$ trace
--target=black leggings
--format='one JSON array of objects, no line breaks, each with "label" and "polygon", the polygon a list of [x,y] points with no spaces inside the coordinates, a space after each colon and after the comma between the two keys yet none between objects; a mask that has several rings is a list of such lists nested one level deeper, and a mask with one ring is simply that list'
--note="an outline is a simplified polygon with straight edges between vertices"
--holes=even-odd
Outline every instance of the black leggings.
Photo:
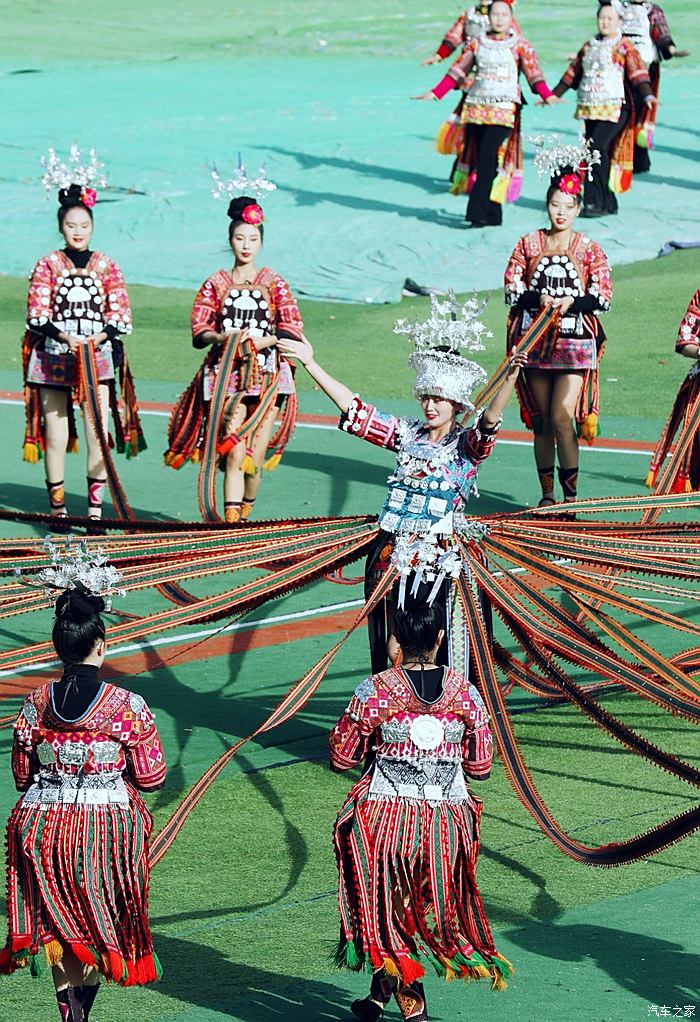
[{"label": "black leggings", "polygon": [[469,199],[466,215],[466,221],[490,225],[500,225],[502,221],[502,205],[490,200],[490,193],[497,170],[499,149],[513,129],[499,125],[487,125],[475,124],[468,127],[476,149],[476,178]]},{"label": "black leggings", "polygon": [[616,196],[609,188],[610,166],[610,155],[613,144],[626,125],[629,115],[628,107],[623,106],[619,121],[613,122],[590,120],[585,121],[585,136],[600,153],[601,162],[591,168],[592,180],[586,179],[584,187],[584,199],[585,207],[608,213],[616,213],[618,206]]}]

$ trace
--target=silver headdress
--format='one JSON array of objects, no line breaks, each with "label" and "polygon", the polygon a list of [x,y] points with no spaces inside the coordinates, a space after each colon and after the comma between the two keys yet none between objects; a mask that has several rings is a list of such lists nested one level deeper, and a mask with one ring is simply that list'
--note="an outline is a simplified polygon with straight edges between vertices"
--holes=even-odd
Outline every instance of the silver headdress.
[{"label": "silver headdress", "polygon": [[30,580],[24,577],[19,567],[14,574],[26,585],[44,589],[50,604],[54,604],[63,591],[77,589],[89,595],[104,597],[107,611],[111,609],[111,596],[126,597],[126,591],[118,585],[123,581],[123,576],[113,565],[109,564],[106,556],[101,548],[90,550],[85,540],[75,543],[69,538],[62,549],[47,537],[44,543],[44,547],[52,562],[51,566],[41,570]]},{"label": "silver headdress", "polygon": [[474,409],[469,396],[475,387],[484,383],[488,377],[485,371],[478,363],[464,357],[457,349],[472,351],[484,350],[483,338],[493,337],[479,318],[486,304],[472,296],[461,306],[452,290],[444,300],[435,295],[431,295],[431,313],[427,321],[412,323],[404,319],[396,321],[393,332],[408,335],[415,345],[415,351],[409,358],[408,363],[416,372],[414,396],[434,395],[457,402],[468,411]]},{"label": "silver headdress", "polygon": [[59,159],[54,148],[50,146],[47,156],[42,157],[41,164],[45,169],[41,179],[49,197],[54,190],[68,189],[73,185],[79,186],[84,189],[107,186],[106,176],[102,173],[103,164],[97,160],[95,149],[90,149],[84,159],[82,150],[75,144],[70,147],[68,162],[64,162]]},{"label": "silver headdress", "polygon": [[533,162],[540,177],[550,179],[565,170],[587,174],[588,178],[592,180],[592,173],[591,168],[601,162],[601,155],[599,151],[593,148],[590,140],[582,138],[575,143],[564,143],[558,135],[552,134],[548,136],[538,136],[527,139],[537,147]]},{"label": "silver headdress", "polygon": [[264,164],[258,168],[257,177],[249,178],[239,153],[237,167],[232,178],[228,182],[222,179],[216,166],[212,166],[211,176],[215,184],[211,194],[215,199],[226,198],[231,199],[236,196],[246,195],[261,199],[278,188],[267,176]]}]

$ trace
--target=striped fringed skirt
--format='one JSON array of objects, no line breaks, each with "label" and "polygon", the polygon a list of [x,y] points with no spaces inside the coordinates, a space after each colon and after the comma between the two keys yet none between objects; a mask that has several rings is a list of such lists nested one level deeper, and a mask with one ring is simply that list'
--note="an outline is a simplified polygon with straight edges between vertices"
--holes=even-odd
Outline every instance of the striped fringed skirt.
[{"label": "striped fringed skirt", "polygon": [[475,876],[479,840],[480,800],[470,794],[471,803],[431,805],[422,801],[369,799],[368,794],[371,778],[368,773],[353,788],[335,823],[334,840],[339,873],[339,903],[341,918],[341,935],[336,962],[355,971],[383,969],[407,985],[424,975],[421,956],[431,963],[438,974],[446,979],[489,979],[496,990],[506,988],[505,977],[512,972],[511,964],[496,951]]},{"label": "striped fringed skirt", "polygon": [[162,970],[154,952],[148,920],[149,865],[148,840],[153,821],[138,793],[131,791],[129,805],[59,805],[45,807],[18,802],[7,823],[7,881],[8,943],[0,955],[0,972],[9,973],[28,964],[35,975],[40,973],[40,953],[42,946],[50,966],[59,961],[66,946],[86,965],[97,967],[105,978],[127,986],[144,985],[159,978]]}]

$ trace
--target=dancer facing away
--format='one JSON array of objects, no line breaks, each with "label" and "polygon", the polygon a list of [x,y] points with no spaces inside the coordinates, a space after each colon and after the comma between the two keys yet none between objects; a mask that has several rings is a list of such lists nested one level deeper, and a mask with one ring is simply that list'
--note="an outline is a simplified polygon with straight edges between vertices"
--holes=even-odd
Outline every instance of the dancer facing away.
[{"label": "dancer facing away", "polygon": [[[647,67],[654,96],[658,99],[659,93],[661,60],[689,57],[689,51],[678,49],[675,44],[663,9],[648,0],[621,0],[622,34],[632,42]],[[649,152],[652,147],[657,108],[645,105],[642,109],[642,119],[638,119],[634,153],[634,174],[648,172],[651,167]]]},{"label": "dancer facing away", "polygon": [[161,969],[153,948],[148,919],[149,861],[147,844],[153,821],[137,791],[156,791],[164,785],[165,761],[154,718],[142,697],[98,679],[105,656],[104,598],[89,591],[102,567],[92,565],[93,573],[58,597],[52,638],[64,667],[62,678],[32,691],[25,701],[14,728],[12,768],[17,787],[23,794],[10,816],[7,828],[8,941],[0,956],[0,971],[9,973],[29,964],[34,975],[38,975],[42,948],[52,969],[61,1022],[88,1022],[101,976],[126,986],[147,984],[159,978]]},{"label": "dancer facing away", "polygon": [[[295,425],[297,404],[292,368],[286,358],[280,356],[279,339],[301,337],[303,325],[297,304],[286,281],[272,269],[256,267],[263,242],[263,210],[254,197],[240,195],[229,204],[229,241],[234,258],[233,268],[219,270],[205,281],[197,293],[192,312],[192,342],[195,348],[210,348],[192,383],[176,404],[169,426],[169,448],[164,460],[174,468],[180,468],[188,458],[196,462],[201,455],[210,421],[211,399],[225,345],[236,344],[237,348],[226,392],[228,401],[217,451],[224,474],[225,521],[235,523],[248,521],[260,486],[262,468],[276,468]],[[282,423],[273,438],[276,420],[282,408]],[[275,451],[265,463],[266,453],[271,446]]]},{"label": "dancer facing away", "polygon": [[562,312],[555,331],[542,340],[529,353],[527,370],[515,383],[523,421],[534,433],[534,453],[542,494],[539,507],[555,504],[555,450],[558,463],[558,475],[565,502],[576,501],[579,464],[579,451],[575,423],[582,438],[591,444],[598,432],[599,389],[598,366],[606,336],[597,316],[610,308],[612,286],[610,269],[604,251],[586,235],[573,230],[581,206],[583,178],[592,164],[589,144],[564,146],[553,136],[548,149],[541,149],[534,161],[551,179],[546,198],[549,226],[519,238],[505,271],[505,297],[510,309],[507,332],[507,348],[517,344],[540,309],[552,304]]},{"label": "dancer facing away", "polygon": [[[146,447],[141,430],[133,383],[122,339],[132,331],[130,306],[121,268],[101,252],[92,250],[93,212],[98,192],[81,182],[105,183],[93,153],[89,163],[81,163],[81,152],[73,147],[69,165],[62,164],[50,149],[43,180],[48,192],[58,187],[58,226],[65,243],[63,250],[53,251],[38,261],[31,274],[28,296],[27,328],[22,350],[25,385],[26,425],[23,459],[35,463],[44,453],[46,482],[54,533],[71,531],[59,520],[67,515],[65,499],[65,454],[79,449],[72,402],[81,403],[87,448],[88,533],[101,534],[102,501],[107,481],[102,449],[89,417],[76,355],[80,345],[93,345],[99,378],[100,408],[104,432],[107,437],[111,409],[117,449],[133,456]],[[124,408],[124,421],[118,407],[115,380],[119,374]]]},{"label": "dancer facing away", "polygon": [[[376,672],[387,667],[387,647],[391,640],[395,602],[402,603],[409,579],[434,578],[433,597],[450,603],[451,587],[441,583],[460,574],[461,561],[454,534],[467,534],[474,522],[465,518],[467,501],[475,493],[478,467],[492,453],[504,410],[526,356],[512,356],[505,381],[471,428],[460,426],[459,417],[472,407],[469,394],[487,376],[478,364],[462,356],[456,348],[482,349],[483,324],[477,319],[480,309],[475,299],[470,299],[462,310],[452,296],[444,302],[433,297],[431,318],[423,324],[397,323],[397,332],[412,334],[417,346],[408,363],[417,371],[414,394],[421,404],[422,419],[400,418],[378,411],[325,371],[316,360],[308,340],[282,342],[283,353],[299,360],[312,378],[341,410],[340,428],[368,442],[395,452],[397,458],[379,520],[381,531],[366,564],[366,593],[368,597],[391,564],[401,571],[401,586],[370,614],[369,633],[372,670]],[[452,621],[447,614],[448,646],[452,640]]]},{"label": "dancer facing away", "polygon": [[360,683],[330,737],[331,768],[339,771],[356,767],[369,755],[371,764],[351,790],[336,820],[334,839],[339,874],[340,940],[336,959],[340,966],[373,971],[369,995],[352,1003],[352,1012],[364,1022],[380,1019],[393,994],[404,1018],[420,1022],[429,1019],[422,981],[424,956],[444,979],[489,979],[495,989],[504,989],[512,967],[496,950],[476,880],[482,802],[470,789],[469,781],[489,778],[493,747],[485,706],[476,688],[454,670],[434,664],[444,637],[445,624],[441,604],[423,602],[395,612],[395,638],[403,657],[401,668],[393,667]]},{"label": "dancer facing away", "polygon": [[[694,295],[681,322],[676,343],[676,352],[695,361],[678,392],[668,421],[663,430],[651,460],[649,473],[644,483],[651,488],[656,486],[658,476],[680,428],[685,428],[688,422],[690,409],[700,393],[700,288]],[[700,431],[696,431],[689,448],[674,479],[670,480],[669,491],[674,492],[687,492],[700,489]]]},{"label": "dancer facing away", "polygon": [[592,179],[586,182],[582,217],[600,217],[616,213],[618,209],[616,193],[624,193],[631,187],[637,119],[637,101],[641,109],[654,107],[656,103],[646,66],[631,41],[623,37],[618,6],[606,1],[600,5],[598,13],[598,32],[584,44],[553,91],[560,97],[570,88],[577,89],[577,104],[574,116],[584,122],[586,138],[601,155],[601,161],[592,170]]},{"label": "dancer facing away", "polygon": [[502,202],[516,200],[521,181],[522,147],[520,136],[520,115],[522,100],[518,75],[525,74],[533,92],[546,104],[560,102],[546,84],[536,52],[527,40],[512,29],[512,4],[503,0],[494,0],[489,9],[489,31],[468,43],[463,55],[452,65],[447,74],[433,90],[415,98],[422,100],[442,99],[452,89],[465,87],[462,117],[465,127],[462,149],[453,178],[453,191],[466,190],[470,195],[465,219],[475,227],[495,226],[502,223]]}]

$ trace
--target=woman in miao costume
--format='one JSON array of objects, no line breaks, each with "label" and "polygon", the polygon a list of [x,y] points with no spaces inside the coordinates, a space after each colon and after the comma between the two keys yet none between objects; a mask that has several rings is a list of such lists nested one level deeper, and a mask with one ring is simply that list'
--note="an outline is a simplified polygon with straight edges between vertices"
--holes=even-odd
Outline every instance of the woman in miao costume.
[{"label": "woman in miao costume", "polygon": [[[141,430],[133,382],[127,363],[123,340],[132,331],[130,303],[120,267],[103,253],[92,249],[93,209],[97,201],[97,188],[106,184],[93,150],[85,163],[80,150],[73,145],[68,163],[61,162],[52,148],[43,162],[45,170],[42,180],[48,194],[58,189],[58,226],[65,242],[64,249],[53,251],[39,260],[31,274],[28,294],[27,327],[22,350],[25,387],[26,421],[24,460],[34,463],[44,456],[47,489],[54,531],[69,531],[59,520],[67,514],[65,499],[65,454],[78,448],[73,402],[81,405],[85,422],[89,532],[101,533],[102,502],[107,480],[102,448],[90,418],[77,355],[80,345],[93,345],[99,383],[100,411],[104,433],[107,438],[111,409],[117,449],[133,456],[146,447]],[[116,376],[120,379],[123,407],[123,420],[117,403]]]},{"label": "woman in miao costume", "polygon": [[[281,342],[282,352],[298,360],[341,411],[339,427],[351,435],[396,453],[396,466],[388,480],[388,491],[379,519],[381,530],[366,566],[366,592],[368,597],[391,564],[400,571],[399,591],[380,603],[370,616],[369,627],[372,671],[378,672],[387,666],[395,602],[403,603],[406,593],[417,590],[423,580],[430,580],[429,598],[451,603],[451,586],[442,583],[458,576],[462,567],[454,536],[479,529],[479,523],[466,518],[468,501],[476,492],[477,469],[493,450],[504,410],[526,356],[512,356],[504,382],[471,427],[463,427],[459,421],[464,412],[474,410],[470,398],[473,388],[487,379],[480,365],[460,353],[460,347],[468,351],[483,350],[484,325],[479,319],[481,307],[473,297],[461,307],[452,294],[443,301],[433,296],[431,315],[424,323],[397,322],[395,330],[410,335],[416,346],[408,361],[416,373],[414,393],[420,404],[422,418],[397,417],[374,408],[324,370],[315,359],[311,345],[306,340]],[[451,615],[447,613],[448,646],[453,642]]]},{"label": "woman in miao costume", "polygon": [[[649,472],[644,484],[651,488],[656,486],[659,474],[671,449],[679,429],[689,428],[689,416],[700,395],[700,288],[694,295],[681,322],[676,343],[676,352],[695,362],[683,382],[676,397],[669,419],[663,430],[651,460]],[[671,492],[688,492],[700,489],[700,430],[695,430],[689,447],[669,487]]]},{"label": "woman in miao costume", "polygon": [[[491,0],[479,3],[469,8],[459,15],[444,37],[436,52],[421,62],[421,67],[441,62],[460,48],[462,56],[470,42],[489,30],[489,11]],[[463,95],[450,118],[443,124],[438,134],[436,145],[438,152],[447,155],[457,155],[461,149],[461,144],[464,133],[462,122],[462,113],[464,101]],[[521,36],[521,30],[514,16],[512,22],[513,31]]]},{"label": "woman in miao costume", "polygon": [[528,41],[512,28],[512,4],[503,0],[494,0],[489,9],[489,31],[468,43],[463,55],[451,66],[447,74],[433,90],[416,98],[423,100],[441,99],[455,88],[465,88],[462,115],[465,131],[457,167],[453,174],[453,192],[467,192],[469,196],[466,218],[475,228],[502,224],[502,202],[516,200],[520,191],[522,176],[522,145],[520,135],[520,115],[522,99],[519,83],[520,73],[524,74],[532,90],[547,104],[559,102],[547,86],[535,51]]},{"label": "woman in miao costume", "polygon": [[601,155],[601,161],[592,168],[592,176],[585,186],[582,217],[599,217],[616,213],[618,208],[616,194],[627,192],[632,184],[634,150],[637,117],[636,103],[651,108],[656,104],[646,66],[631,41],[622,36],[619,0],[600,4],[598,15],[598,32],[584,44],[554,89],[555,95],[562,96],[569,88],[578,90],[575,117],[584,122],[586,138]]},{"label": "woman in miao costume", "polygon": [[[258,196],[277,187],[267,179],[261,167],[258,178],[250,181],[241,165],[232,181],[224,183],[214,170],[214,197],[235,195],[228,205],[229,241],[234,258],[233,268],[219,270],[206,280],[197,293],[192,310],[192,341],[195,348],[210,348],[193,382],[176,404],[169,426],[169,448],[165,456],[166,464],[178,469],[188,460],[199,461],[204,453],[212,415],[212,399],[227,346],[234,345],[227,381],[218,386],[225,404],[219,419],[219,432],[213,452],[224,472],[224,519],[231,524],[248,521],[260,486],[262,469],[276,469],[295,426],[297,403],[291,364],[280,354],[278,343],[282,337],[300,338],[303,326],[297,303],[287,283],[276,271],[256,265],[263,243],[264,217]],[[205,517],[213,517],[212,511],[202,508]],[[281,413],[281,422],[275,433],[276,421]],[[239,193],[245,188],[256,196]]]},{"label": "woman in miao costume", "polygon": [[128,986],[147,984],[159,978],[161,969],[153,948],[148,919],[149,864],[148,841],[153,821],[138,792],[161,789],[167,768],[153,715],[141,696],[98,679],[105,658],[106,634],[101,612],[109,607],[109,594],[124,594],[117,587],[122,577],[98,554],[95,558],[81,545],[62,554],[49,544],[55,564],[37,575],[51,599],[56,600],[52,639],[64,669],[60,679],[39,687],[26,698],[14,727],[12,768],[17,789],[23,793],[10,816],[6,833],[8,940],[0,956],[0,972],[11,973],[29,964],[33,976],[39,975],[43,958],[51,965],[61,1022],[87,1022],[102,978]]},{"label": "woman in miao costume", "polygon": [[395,612],[395,638],[403,663],[362,681],[330,736],[331,767],[338,772],[358,766],[369,756],[368,767],[351,790],[336,820],[334,839],[339,876],[340,938],[337,954],[338,966],[373,972],[368,996],[351,1004],[352,1013],[363,1022],[379,1020],[393,994],[404,1019],[424,1022],[429,1018],[422,980],[427,962],[445,979],[488,979],[495,989],[504,989],[512,965],[496,951],[476,879],[482,801],[470,791],[470,779],[483,780],[489,776],[493,751],[488,715],[478,691],[458,672],[435,662],[446,631],[442,603],[422,601]]},{"label": "woman in miao costume", "polygon": [[[646,0],[621,0],[622,34],[632,43],[647,67],[654,96],[658,99],[659,95],[661,61],[689,56],[689,51],[678,49],[672,37],[666,15],[661,7]],[[649,153],[653,146],[657,107],[645,104],[637,121],[633,169],[635,174],[648,172],[651,168]]]},{"label": "woman in miao costume", "polygon": [[541,309],[551,305],[561,310],[557,325],[529,353],[527,370],[515,384],[524,423],[534,431],[534,453],[542,494],[539,507],[555,504],[555,450],[560,483],[565,501],[576,501],[579,464],[578,434],[590,445],[597,435],[599,402],[598,365],[606,338],[598,317],[610,308],[612,286],[610,269],[603,249],[586,235],[573,229],[581,207],[585,176],[593,172],[600,156],[586,143],[564,145],[555,135],[539,140],[535,163],[539,173],[550,181],[546,198],[549,226],[521,237],[512,253],[505,272],[505,296],[510,309],[507,332],[507,348],[517,344]]}]

